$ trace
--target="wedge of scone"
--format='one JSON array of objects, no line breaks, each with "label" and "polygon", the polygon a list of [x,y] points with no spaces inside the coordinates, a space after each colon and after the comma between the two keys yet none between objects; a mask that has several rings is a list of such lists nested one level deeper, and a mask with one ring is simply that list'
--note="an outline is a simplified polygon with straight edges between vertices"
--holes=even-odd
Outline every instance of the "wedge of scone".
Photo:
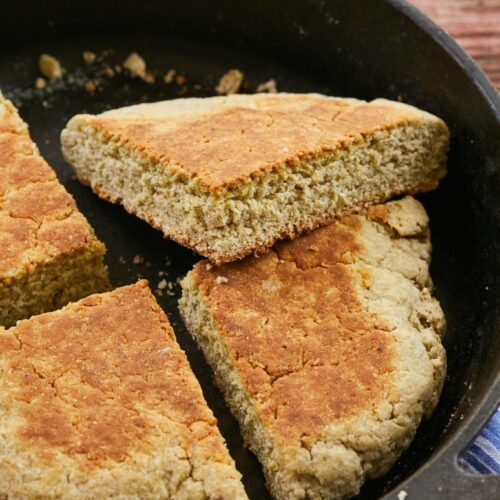
[{"label": "wedge of scone", "polygon": [[106,268],[103,262],[105,247],[96,237],[92,229],[84,217],[78,210],[72,197],[57,180],[55,173],[40,155],[35,144],[31,141],[26,124],[22,121],[13,105],[0,94],[0,325],[12,325],[19,319],[60,307],[70,301],[109,288]]},{"label": "wedge of scone", "polygon": [[446,357],[440,339],[445,323],[441,308],[430,292],[431,283],[428,270],[430,247],[427,215],[420,203],[409,197],[402,200],[372,207],[363,215],[350,215],[293,241],[281,242],[260,258],[249,257],[240,262],[213,267],[206,261],[199,262],[184,280],[180,308],[188,329],[204,353],[231,410],[239,422],[246,441],[262,463],[270,491],[278,499],[345,498],[356,494],[365,480],[383,475],[410,443],[421,420],[430,416],[438,400],[446,371]]},{"label": "wedge of scone", "polygon": [[69,122],[61,137],[63,152],[82,182],[89,185],[102,198],[119,203],[176,241],[195,250],[216,263],[228,262],[266,249],[278,240],[327,223],[339,214],[357,210],[368,204],[384,201],[398,194],[409,194],[434,188],[443,175],[448,142],[448,129],[439,118],[410,106],[381,99],[371,102],[334,98],[313,94],[258,94],[196,99],[182,99],[128,107],[96,115],[78,115]]},{"label": "wedge of scone", "polygon": [[108,293],[92,295],[55,312],[46,313],[17,323],[15,327],[0,332],[0,498],[22,498],[97,499],[122,498],[194,500],[203,499],[245,499],[246,495],[237,472],[185,355],[177,343],[167,318],[143,280],[134,285],[122,287]]}]

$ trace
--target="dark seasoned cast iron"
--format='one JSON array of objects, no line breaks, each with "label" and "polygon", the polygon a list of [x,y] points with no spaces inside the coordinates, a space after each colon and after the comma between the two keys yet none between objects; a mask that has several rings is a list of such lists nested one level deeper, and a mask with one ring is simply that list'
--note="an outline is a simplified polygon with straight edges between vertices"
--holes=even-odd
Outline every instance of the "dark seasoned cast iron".
[{"label": "dark seasoned cast iron", "polygon": [[[184,91],[180,85],[157,82],[154,86],[123,76],[107,80],[93,96],[79,85],[94,71],[82,62],[81,51],[112,49],[106,60],[120,63],[131,50],[141,52],[150,67],[165,72],[172,66],[187,76],[187,95],[212,96],[219,76],[231,67],[243,70],[251,92],[261,82],[274,77],[281,91],[310,91],[369,99],[382,96],[415,104],[444,118],[451,128],[452,138],[448,176],[437,191],[421,197],[430,214],[434,249],[432,269],[436,292],[448,318],[448,332],[445,341],[450,365],[442,399],[431,421],[421,427],[412,445],[385,478],[364,485],[360,498],[377,498],[387,493],[393,499],[403,489],[412,498],[496,498],[499,488],[499,478],[467,476],[457,468],[456,457],[480,428],[500,398],[498,378],[500,358],[500,238],[500,143],[498,95],[477,67],[440,29],[402,1],[347,0],[329,1],[270,0],[226,1],[185,0],[181,2],[161,0],[132,1],[88,0],[4,1],[0,2],[0,88],[18,104],[40,148],[108,247],[107,260],[115,286],[133,282],[140,276],[148,278],[154,289],[160,279],[158,271],[168,271],[170,280],[185,274],[198,257],[168,240],[120,208],[101,201],[74,179],[71,170],[61,157],[58,135],[68,118],[83,111],[97,113],[109,107],[179,97]],[[175,288],[176,296],[159,298],[191,363],[235,459],[251,499],[267,498],[260,468],[252,454],[243,448],[236,423],[228,413],[219,392],[212,386],[210,371],[183,327],[176,306],[179,289]],[[33,90],[37,58],[42,51],[56,55],[67,70],[65,84],[51,93]],[[139,253],[152,267],[131,263]]]}]

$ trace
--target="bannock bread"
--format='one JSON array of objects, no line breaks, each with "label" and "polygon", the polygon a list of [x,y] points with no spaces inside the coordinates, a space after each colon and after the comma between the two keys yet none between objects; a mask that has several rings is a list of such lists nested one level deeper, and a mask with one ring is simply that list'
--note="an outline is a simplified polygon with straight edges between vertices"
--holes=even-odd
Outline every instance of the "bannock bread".
[{"label": "bannock bread", "polygon": [[91,227],[77,208],[73,198],[58,181],[54,172],[41,157],[35,144],[31,141],[27,126],[19,116],[14,106],[0,93],[0,325],[10,326],[19,319],[60,307],[68,302],[109,288],[106,268],[103,262],[105,247],[96,237]]},{"label": "bannock bread", "polygon": [[292,241],[280,242],[264,255],[216,267],[205,261],[199,262],[184,280],[180,308],[188,329],[203,351],[230,408],[240,424],[244,438],[263,466],[270,491],[275,498],[288,500],[309,498],[336,499],[355,495],[365,480],[383,475],[410,443],[421,420],[430,416],[438,402],[446,370],[446,357],[440,339],[445,324],[441,307],[431,295],[431,281],[428,270],[430,247],[427,215],[422,205],[410,196],[402,200],[372,207],[362,215],[346,215],[337,222]]},{"label": "bannock bread", "polygon": [[247,498],[237,472],[185,355],[178,345],[166,316],[156,302],[144,281],[103,294],[95,294],[59,310],[18,322],[12,329],[0,329],[0,499],[103,499],[114,498],[129,499],[230,500]]},{"label": "bannock bread", "polygon": [[445,172],[445,162],[448,145],[448,128],[439,118],[408,105],[380,99],[371,102],[327,97],[315,94],[255,94],[200,99],[190,98],[126,107],[95,116],[78,114],[68,124],[60,137],[65,158],[75,167],[78,178],[106,200],[122,203],[125,209],[143,219],[172,239],[195,250],[219,265],[269,248],[276,241],[328,223],[337,215],[358,210],[367,205],[385,201],[396,195],[416,193],[434,188]]}]

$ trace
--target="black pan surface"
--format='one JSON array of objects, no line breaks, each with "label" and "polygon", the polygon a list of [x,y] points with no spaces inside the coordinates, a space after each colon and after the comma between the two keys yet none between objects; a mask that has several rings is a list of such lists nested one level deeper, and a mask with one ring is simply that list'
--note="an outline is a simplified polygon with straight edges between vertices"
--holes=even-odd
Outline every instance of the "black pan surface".
[{"label": "black pan surface", "polygon": [[[435,291],[449,322],[445,341],[449,364],[448,375],[440,404],[431,420],[421,426],[413,443],[385,478],[365,484],[359,498],[395,497],[403,490],[412,498],[454,498],[458,493],[468,498],[495,498],[500,488],[499,477],[480,478],[463,474],[456,464],[456,456],[479,430],[500,399],[500,283],[500,135],[498,94],[468,57],[437,27],[405,3],[396,0],[262,1],[243,2],[187,0],[180,2],[154,0],[142,1],[81,0],[77,3],[53,0],[42,2],[0,0],[0,89],[18,105],[40,149],[108,248],[107,261],[114,286],[127,284],[145,276],[154,290],[164,274],[173,281],[185,274],[199,257],[169,240],[120,208],[102,201],[78,183],[60,154],[59,133],[71,115],[83,112],[96,113],[115,107],[178,97],[214,95],[217,79],[231,67],[245,72],[246,92],[253,92],[258,84],[274,77],[280,91],[315,92],[368,99],[382,96],[415,104],[441,116],[449,125],[453,136],[448,175],[437,191],[421,196],[431,218]],[[218,391],[212,385],[210,371],[183,326],[177,310],[179,288],[176,284],[172,293],[156,297],[166,312],[199,380],[252,499],[268,499],[259,463],[243,446],[235,420],[230,416]],[[160,77],[154,85],[123,75],[105,79],[93,95],[81,86],[96,75],[102,63],[86,66],[81,58],[84,49],[105,55],[105,62],[119,65],[132,50],[141,53],[150,68],[163,74],[172,67],[187,77],[185,85],[166,85]],[[55,55],[67,70],[63,82],[49,90],[34,90],[38,57],[42,51]],[[136,254],[145,258],[143,264],[133,264]]]}]

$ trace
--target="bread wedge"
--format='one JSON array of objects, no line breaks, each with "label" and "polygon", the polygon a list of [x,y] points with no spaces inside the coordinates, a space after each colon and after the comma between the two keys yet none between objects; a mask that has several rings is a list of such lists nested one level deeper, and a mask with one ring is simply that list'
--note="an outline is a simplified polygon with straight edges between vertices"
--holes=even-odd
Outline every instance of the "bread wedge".
[{"label": "bread wedge", "polygon": [[185,355],[178,345],[166,316],[157,303],[144,280],[134,285],[122,287],[108,293],[93,295],[59,310],[21,321],[11,329],[0,329],[0,498],[15,499],[180,499],[187,500],[210,499],[230,500],[247,498],[237,472]]},{"label": "bread wedge", "polygon": [[72,197],[58,181],[54,171],[49,167],[30,138],[27,125],[22,121],[12,103],[4,98],[0,91],[0,325],[10,326],[20,319],[60,307],[68,302],[109,288],[107,269],[103,262],[105,247],[97,238],[85,218],[78,210]]},{"label": "bread wedge", "polygon": [[235,260],[252,253],[263,251],[279,240],[328,223],[337,215],[358,210],[367,205],[385,201],[396,195],[416,193],[434,188],[443,175],[448,142],[447,126],[437,117],[407,105],[380,99],[370,102],[329,97],[313,94],[255,94],[200,99],[190,98],[127,107],[97,115],[76,115],[61,134],[63,154],[75,169],[79,179],[104,199],[122,204],[126,210],[145,220],[165,235],[207,257],[218,264]]},{"label": "bread wedge", "polygon": [[427,214],[420,203],[411,197],[370,208],[363,215],[346,215],[337,222],[294,240],[279,243],[265,255],[215,267],[206,261],[198,262],[182,283],[183,293],[179,306],[187,328],[203,351],[229,407],[239,422],[245,440],[262,464],[270,492],[275,498],[288,500],[309,498],[338,499],[355,495],[365,480],[383,475],[411,442],[422,419],[430,416],[438,402],[446,370],[446,356],[440,340],[445,323],[441,307],[431,295],[431,281],[428,270],[430,247]]}]

